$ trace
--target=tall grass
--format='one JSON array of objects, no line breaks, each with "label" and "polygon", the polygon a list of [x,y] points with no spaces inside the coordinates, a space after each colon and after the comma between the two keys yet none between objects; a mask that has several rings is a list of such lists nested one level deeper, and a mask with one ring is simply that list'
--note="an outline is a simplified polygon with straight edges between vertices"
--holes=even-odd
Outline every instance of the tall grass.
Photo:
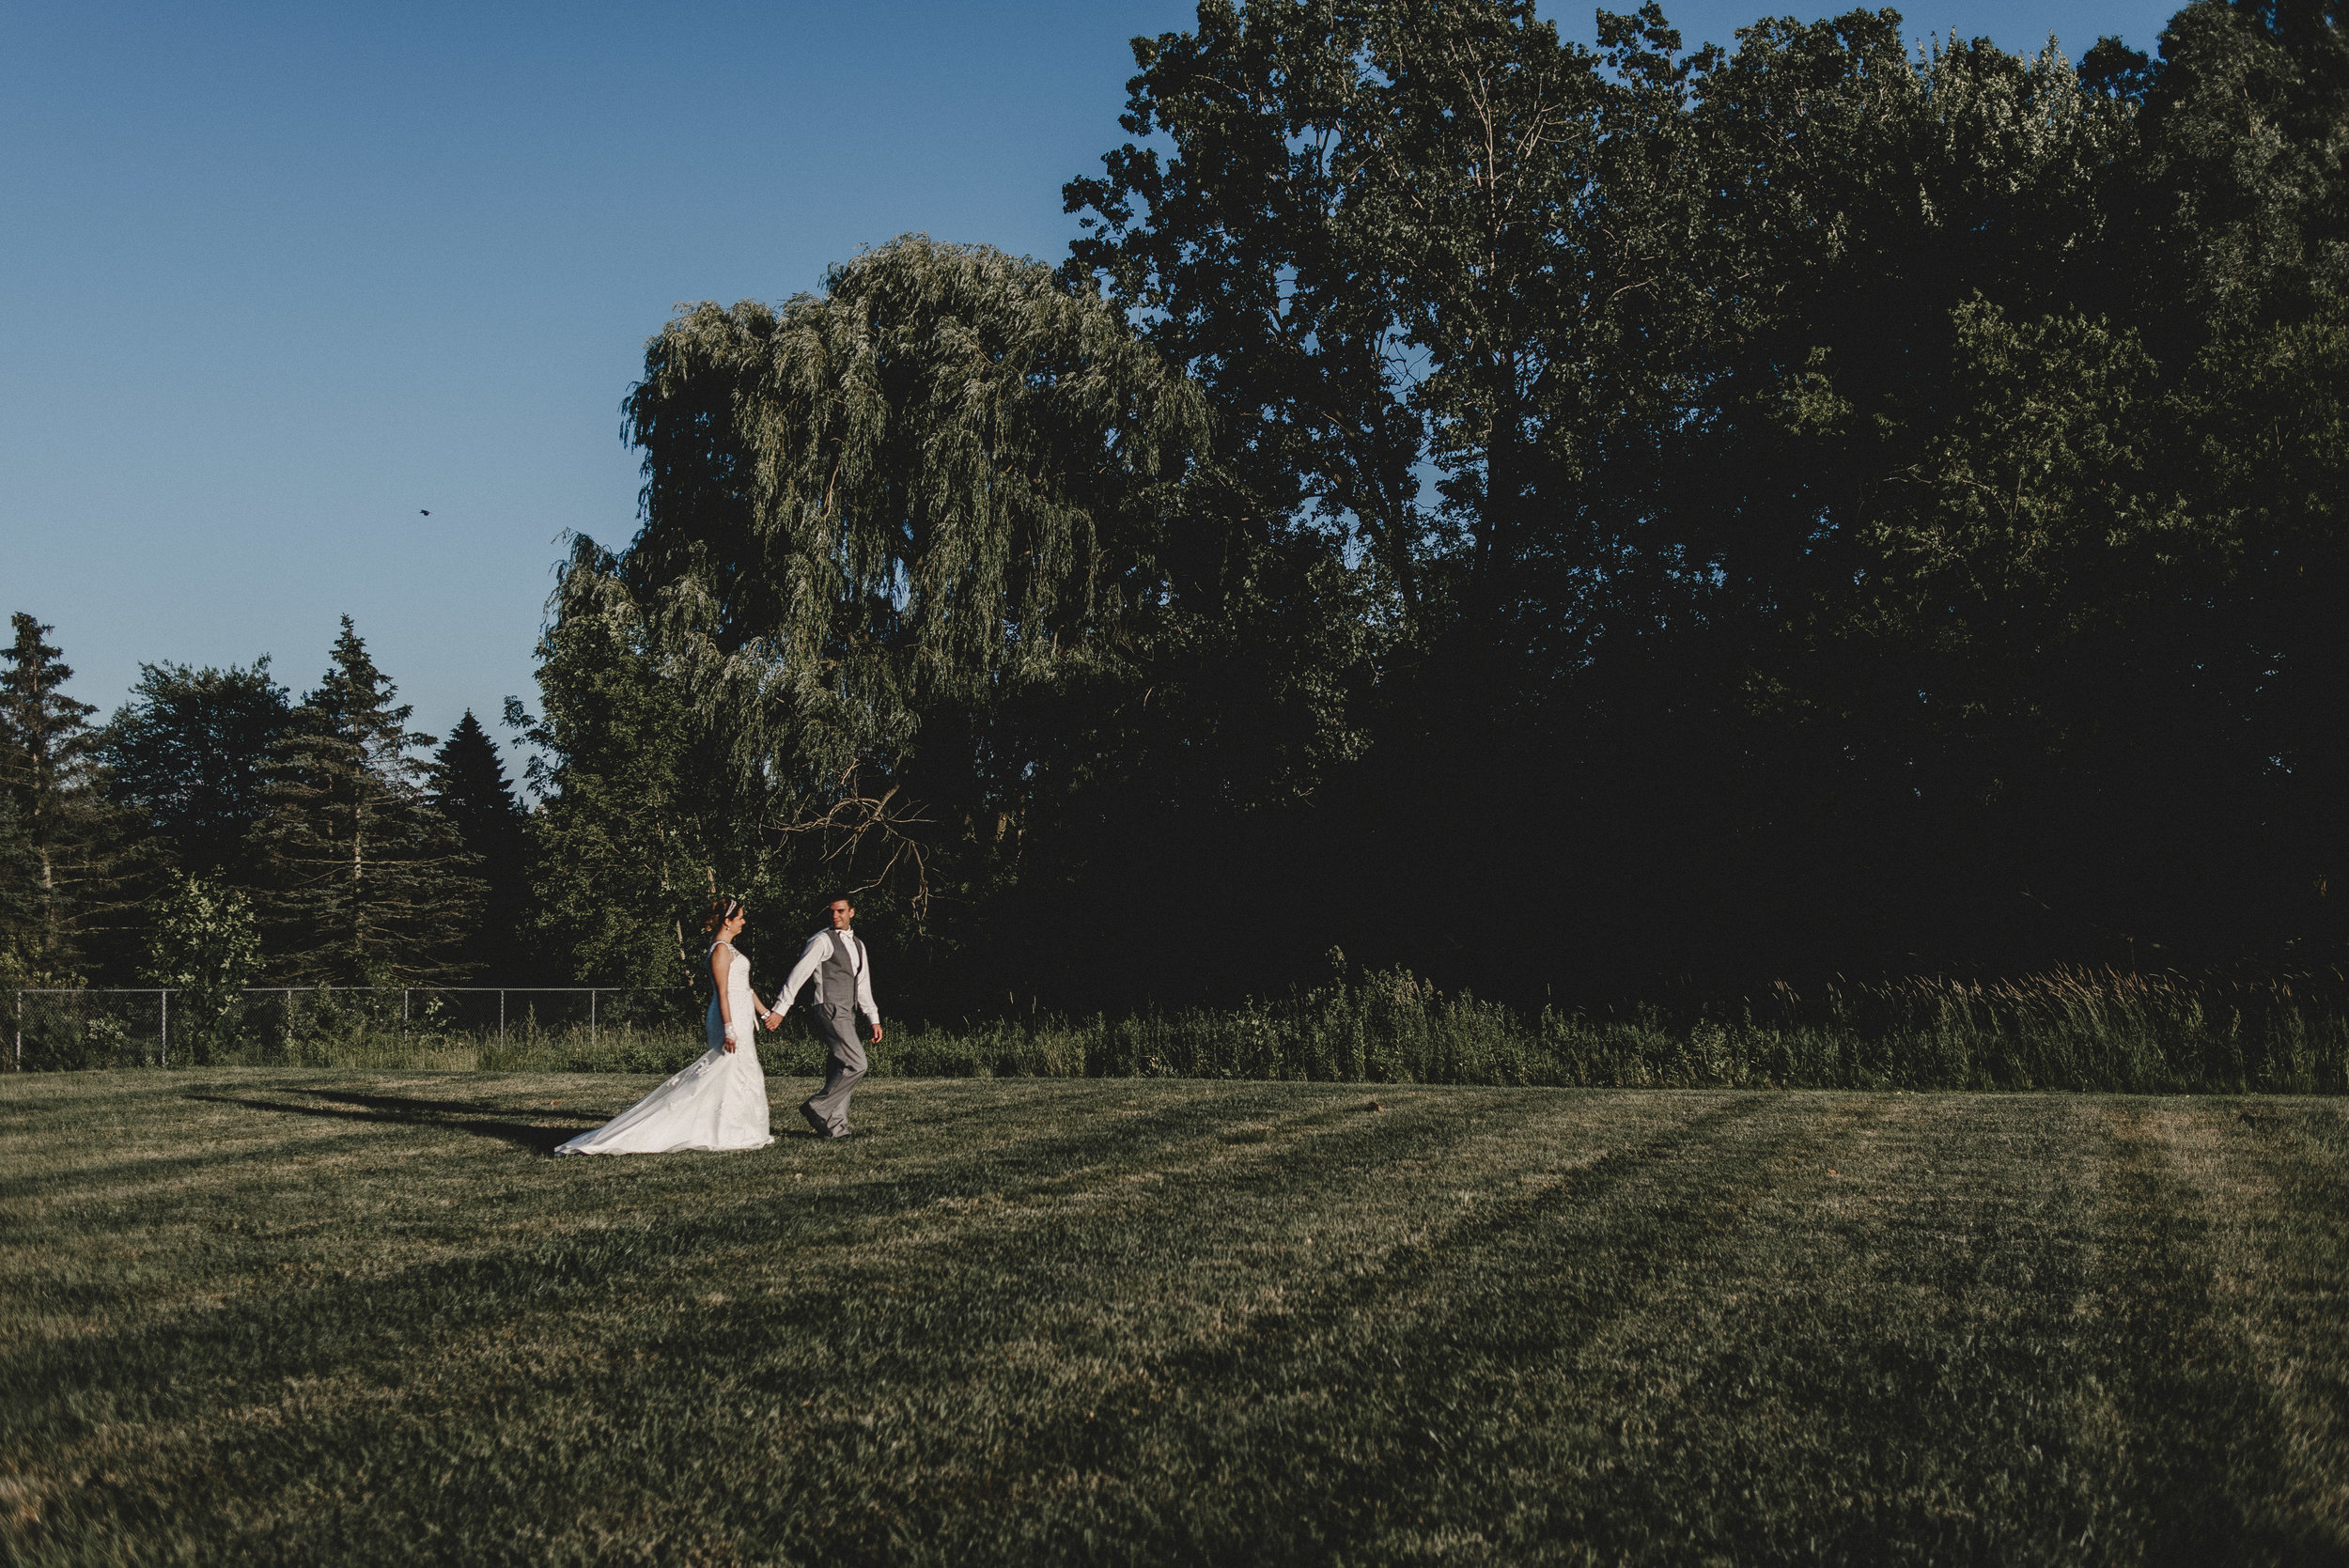
[{"label": "tall grass", "polygon": [[1594,1013],[1547,1008],[1532,1016],[1466,994],[1447,995],[1403,970],[1342,980],[1259,1006],[1083,1019],[1042,1018],[911,1036],[881,1054],[885,1070],[916,1076],[1195,1077],[1299,1080],[1603,1087],[2062,1090],[2133,1093],[2349,1093],[2349,1016],[2337,986],[2285,979],[2246,983],[2078,969],[1989,982],[1915,977],[1876,985],[1836,983],[1806,995],[1783,985],[1730,1007]]},{"label": "tall grass", "polygon": [[[1917,976],[1878,984],[1842,982],[1803,992],[1783,985],[1729,1006],[1525,1013],[1464,993],[1446,994],[1402,970],[1352,976],[1237,1009],[1155,1010],[1117,1018],[1042,1017],[895,1032],[870,1053],[879,1077],[1166,1077],[1346,1082],[1602,1087],[2036,1090],[2136,1093],[2349,1093],[2349,1014],[2340,975],[2233,980],[2068,968],[1994,982]],[[314,1010],[304,1026],[217,1053],[217,1061],[371,1069],[428,1068],[667,1073],[702,1050],[701,1032],[675,1022],[514,1030],[505,1037],[399,1027],[361,1008]],[[798,1019],[760,1040],[768,1070],[783,1077],[820,1072],[821,1048]]]}]

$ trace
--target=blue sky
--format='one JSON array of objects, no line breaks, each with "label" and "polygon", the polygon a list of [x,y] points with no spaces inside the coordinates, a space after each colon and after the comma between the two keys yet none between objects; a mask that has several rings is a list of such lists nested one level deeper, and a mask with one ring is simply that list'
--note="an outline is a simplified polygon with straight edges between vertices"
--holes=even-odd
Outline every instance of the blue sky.
[{"label": "blue sky", "polygon": [[[616,412],[650,336],[680,301],[784,298],[817,285],[826,263],[910,229],[1056,260],[1073,231],[1058,190],[1116,143],[1130,36],[1188,25],[1183,0],[970,3],[179,5],[17,2],[0,75],[0,607],[54,622],[81,698],[111,712],[146,661],[245,662],[265,652],[297,693],[318,679],[339,615],[349,613],[427,729],[442,733],[469,706],[489,722],[509,691],[536,704],[529,656],[565,529],[620,545],[633,533],[637,474]],[[2027,49],[2054,34],[2074,57],[2103,32],[2150,50],[2172,5],[1938,0],[1903,12],[1912,37],[1956,31]],[[1688,39],[1722,40],[1763,10],[1711,1],[1665,8]],[[1565,32],[1590,39],[1589,10],[1547,7]]]}]

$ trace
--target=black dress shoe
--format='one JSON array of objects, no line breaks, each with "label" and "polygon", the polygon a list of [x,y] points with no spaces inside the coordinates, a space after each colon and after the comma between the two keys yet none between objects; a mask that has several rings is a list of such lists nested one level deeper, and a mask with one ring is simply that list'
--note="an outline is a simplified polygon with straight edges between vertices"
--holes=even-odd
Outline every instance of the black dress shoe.
[{"label": "black dress shoe", "polygon": [[814,1110],[809,1103],[802,1103],[799,1108],[800,1112],[816,1135],[822,1139],[833,1136],[832,1130]]}]

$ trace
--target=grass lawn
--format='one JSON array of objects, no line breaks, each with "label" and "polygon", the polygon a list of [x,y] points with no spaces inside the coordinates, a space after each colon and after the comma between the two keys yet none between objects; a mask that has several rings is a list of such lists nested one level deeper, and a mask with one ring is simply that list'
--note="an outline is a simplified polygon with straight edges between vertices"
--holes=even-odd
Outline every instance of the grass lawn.
[{"label": "grass lawn", "polygon": [[1778,1562],[2349,1561],[2349,1126],[2340,1100],[1556,1091],[1168,1081],[883,1080],[859,1093],[857,1140],[822,1144],[797,1130],[801,1080],[771,1079],[781,1141],[761,1153],[553,1161],[551,1145],[629,1104],[649,1078],[263,1070],[21,1076],[0,1080],[0,1551],[15,1562]]}]

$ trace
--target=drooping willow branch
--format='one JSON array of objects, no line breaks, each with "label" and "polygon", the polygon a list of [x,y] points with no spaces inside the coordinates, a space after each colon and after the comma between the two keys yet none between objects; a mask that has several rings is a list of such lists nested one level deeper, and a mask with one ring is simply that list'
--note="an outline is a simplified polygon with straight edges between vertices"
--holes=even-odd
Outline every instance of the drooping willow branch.
[{"label": "drooping willow branch", "polygon": [[[823,854],[916,877],[916,913],[929,899],[924,815],[859,786],[860,769],[893,778],[910,761],[928,717],[948,708],[980,712],[1107,652],[1137,606],[1158,598],[1181,484],[1207,441],[1206,401],[1095,290],[994,250],[907,236],[831,270],[821,295],[684,309],[648,347],[645,375],[626,404],[628,436],[644,450],[643,529],[613,565],[630,600],[660,625],[653,634],[741,795],[823,845]],[[819,778],[821,811],[781,803]]]}]

